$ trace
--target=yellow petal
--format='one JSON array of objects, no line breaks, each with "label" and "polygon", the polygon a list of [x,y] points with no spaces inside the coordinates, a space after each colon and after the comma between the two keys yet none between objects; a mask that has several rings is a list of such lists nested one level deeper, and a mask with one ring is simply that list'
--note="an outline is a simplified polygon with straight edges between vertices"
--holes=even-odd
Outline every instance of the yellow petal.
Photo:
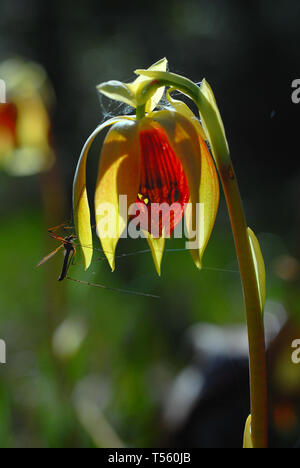
[{"label": "yellow petal", "polygon": [[265,305],[266,297],[266,273],[264,261],[258,239],[257,238],[252,230],[249,227],[247,230],[251,249],[255,270],[260,300],[262,314],[263,314]]},{"label": "yellow petal", "polygon": [[151,115],[153,120],[157,121],[164,129],[168,135],[169,141],[176,155],[180,160],[183,166],[188,182],[190,194],[190,202],[187,207],[185,213],[185,219],[188,236],[190,241],[189,246],[192,256],[197,267],[201,268],[202,257],[210,237],[215,220],[219,202],[219,184],[216,170],[212,158],[204,141],[196,131],[194,124],[180,113],[172,111],[162,111]]},{"label": "yellow petal", "polygon": [[163,128],[167,135],[170,143],[176,155],[182,163],[188,182],[191,199],[196,200],[198,195],[200,183],[200,148],[197,133],[192,123],[178,112],[171,110],[165,110],[150,114],[149,122],[151,118],[154,125],[157,123]]},{"label": "yellow petal", "polygon": [[159,276],[161,275],[161,264],[165,246],[165,238],[161,237],[162,238],[154,238],[148,233],[146,233],[147,241],[151,250],[152,255],[156,270]]},{"label": "yellow petal", "polygon": [[74,179],[73,188],[73,208],[75,228],[79,242],[81,246],[85,269],[88,269],[91,263],[93,253],[92,232],[90,218],[90,212],[87,194],[86,183],[86,163],[89,150],[96,136],[106,127],[125,119],[130,119],[126,117],[119,117],[111,119],[98,126],[88,139],[83,148],[78,163]]},{"label": "yellow petal", "polygon": [[188,106],[182,101],[172,98],[171,94],[174,90],[174,88],[171,88],[167,91],[166,96],[169,102],[175,110],[191,121],[194,125],[196,129],[197,133],[199,133],[204,140],[206,139],[206,136],[202,127],[199,121],[197,118]]},{"label": "yellow petal", "polygon": [[[205,99],[202,104],[201,113],[202,123],[206,134],[212,148],[213,154],[218,154],[218,147],[225,146],[226,154],[229,154],[229,149],[225,131],[224,126],[216,100],[213,92],[208,82],[204,79],[201,84],[200,90]],[[217,119],[217,124],[212,126],[211,116],[212,117]]]},{"label": "yellow petal", "polygon": [[[175,99],[171,97],[172,88],[167,91],[167,98],[176,111],[180,113],[192,122],[199,136],[202,156],[201,157],[201,176],[200,185],[199,204],[203,203],[202,211],[199,211],[199,216],[203,218],[203,232],[199,232],[198,237],[202,236],[202,241],[200,241],[199,249],[191,249],[191,253],[196,266],[200,269],[203,255],[209,239],[214,224],[219,202],[219,184],[216,170],[204,140],[207,138],[200,122],[188,106],[183,102]],[[188,206],[185,216],[187,229],[191,226],[191,210]]]},{"label": "yellow petal", "polygon": [[[127,195],[127,201],[128,207],[135,202],[139,187],[140,177],[140,152],[138,132],[138,122],[122,121],[112,127],[106,137],[101,154],[95,197],[95,212],[97,229],[97,233],[101,241],[102,247],[113,271],[115,267],[115,250],[119,239],[127,224],[128,216],[128,211],[127,207],[121,207],[119,197],[121,195]],[[109,231],[105,230],[109,227]]]},{"label": "yellow petal", "polygon": [[204,211],[200,211],[200,219],[198,236],[199,240],[199,249],[191,249],[191,253],[195,263],[198,268],[201,268],[202,258],[211,234],[215,221],[219,204],[219,198],[220,194],[218,177],[216,169],[213,161],[206,144],[199,134],[199,139],[201,150],[201,174],[199,196],[198,202]]},{"label": "yellow petal", "polygon": [[253,443],[251,433],[251,415],[249,415],[246,422],[244,434],[244,439],[243,448],[246,449],[253,449]]}]

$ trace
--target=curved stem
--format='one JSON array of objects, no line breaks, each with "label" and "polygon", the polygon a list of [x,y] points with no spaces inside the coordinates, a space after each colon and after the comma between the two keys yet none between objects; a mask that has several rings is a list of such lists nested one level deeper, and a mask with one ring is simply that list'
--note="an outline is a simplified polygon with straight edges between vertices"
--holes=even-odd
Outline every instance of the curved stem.
[{"label": "curved stem", "polygon": [[239,189],[229,152],[222,121],[217,108],[213,101],[214,97],[207,94],[208,88],[206,94],[196,85],[188,79],[171,73],[161,72],[140,72],[154,79],[143,91],[143,97],[145,101],[158,87],[167,86],[174,87],[186,94],[194,101],[198,108],[209,139],[216,164],[222,183],[230,218],[241,276],[246,312],[249,344],[250,372],[251,418],[251,429],[254,448],[267,448],[267,388],[265,343],[263,318],[255,269],[247,231],[247,226]]},{"label": "curved stem", "polygon": [[254,263],[247,231],[247,226],[243,206],[237,181],[230,156],[221,121],[206,100],[204,107],[210,112],[204,113],[202,104],[204,99],[200,92],[196,103],[200,111],[212,143],[212,149],[217,167],[222,183],[230,218],[241,276],[246,311],[249,347],[251,413],[252,421],[251,425],[253,444],[254,448],[267,448],[267,388],[265,342],[263,318]]},{"label": "curved stem", "polygon": [[265,340],[263,318],[256,274],[247,229],[247,225],[238,184],[230,156],[222,121],[217,109],[212,106],[207,98],[199,91],[196,102],[210,138],[213,154],[222,183],[230,218],[243,288],[248,330],[250,375],[251,417],[251,429],[254,448],[267,448],[267,386]]},{"label": "curved stem", "polygon": [[251,412],[252,420],[251,424],[252,432],[252,436],[254,448],[267,448],[267,387],[266,368],[265,345],[264,329],[260,303],[257,287],[257,283],[252,254],[250,248],[245,218],[239,189],[232,165],[227,168],[221,167],[219,171],[225,195],[231,222],[242,281],[246,311],[248,332],[250,365],[250,380]]}]

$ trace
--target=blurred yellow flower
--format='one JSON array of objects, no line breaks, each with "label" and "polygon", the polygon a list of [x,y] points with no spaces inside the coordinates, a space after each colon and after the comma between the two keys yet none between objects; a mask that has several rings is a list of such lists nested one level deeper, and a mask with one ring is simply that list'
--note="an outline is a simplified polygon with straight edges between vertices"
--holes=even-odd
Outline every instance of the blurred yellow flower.
[{"label": "blurred yellow flower", "polygon": [[49,169],[54,161],[54,155],[49,143],[50,123],[47,107],[53,96],[45,71],[39,65],[20,59],[10,59],[0,64],[0,78],[5,82],[7,94],[7,103],[0,104],[0,167],[15,176],[23,176],[36,174]]}]

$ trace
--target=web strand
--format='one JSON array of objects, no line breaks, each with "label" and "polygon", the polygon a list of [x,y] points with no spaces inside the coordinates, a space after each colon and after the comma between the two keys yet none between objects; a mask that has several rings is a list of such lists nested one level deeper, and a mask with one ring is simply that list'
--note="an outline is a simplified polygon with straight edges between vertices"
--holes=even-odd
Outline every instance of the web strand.
[{"label": "web strand", "polygon": [[96,283],[87,282],[82,280],[74,279],[76,278],[67,277],[68,280],[85,285],[95,287],[112,291],[127,295],[132,295],[146,297],[156,299],[160,299],[160,296],[153,295],[153,294],[135,291],[125,290],[122,289],[109,287]]}]

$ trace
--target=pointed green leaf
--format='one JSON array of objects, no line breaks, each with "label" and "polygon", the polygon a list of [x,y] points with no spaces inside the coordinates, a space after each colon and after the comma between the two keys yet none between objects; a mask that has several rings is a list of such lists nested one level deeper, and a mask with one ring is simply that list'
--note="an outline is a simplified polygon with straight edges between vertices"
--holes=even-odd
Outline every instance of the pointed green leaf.
[{"label": "pointed green leaf", "polygon": [[[114,80],[102,83],[96,87],[98,91],[111,99],[123,102],[133,107],[137,107],[139,105],[138,96],[146,85],[153,80],[150,78],[143,76],[139,76],[136,80],[131,83],[125,83]],[[148,100],[146,107],[146,112],[152,111],[156,106],[162,97],[165,89],[162,87],[156,91],[154,95]],[[157,70],[161,71],[165,71],[167,67],[167,59],[163,58],[154,64],[150,66],[148,70],[153,71]]]},{"label": "pointed green leaf", "polygon": [[253,231],[249,227],[247,230],[254,264],[257,281],[260,300],[261,305],[261,309],[262,315],[264,310],[266,298],[266,274],[264,261],[258,239],[256,237]]},{"label": "pointed green leaf", "polygon": [[246,422],[244,434],[244,439],[243,448],[246,449],[254,448],[251,434],[251,415],[249,415]]}]

